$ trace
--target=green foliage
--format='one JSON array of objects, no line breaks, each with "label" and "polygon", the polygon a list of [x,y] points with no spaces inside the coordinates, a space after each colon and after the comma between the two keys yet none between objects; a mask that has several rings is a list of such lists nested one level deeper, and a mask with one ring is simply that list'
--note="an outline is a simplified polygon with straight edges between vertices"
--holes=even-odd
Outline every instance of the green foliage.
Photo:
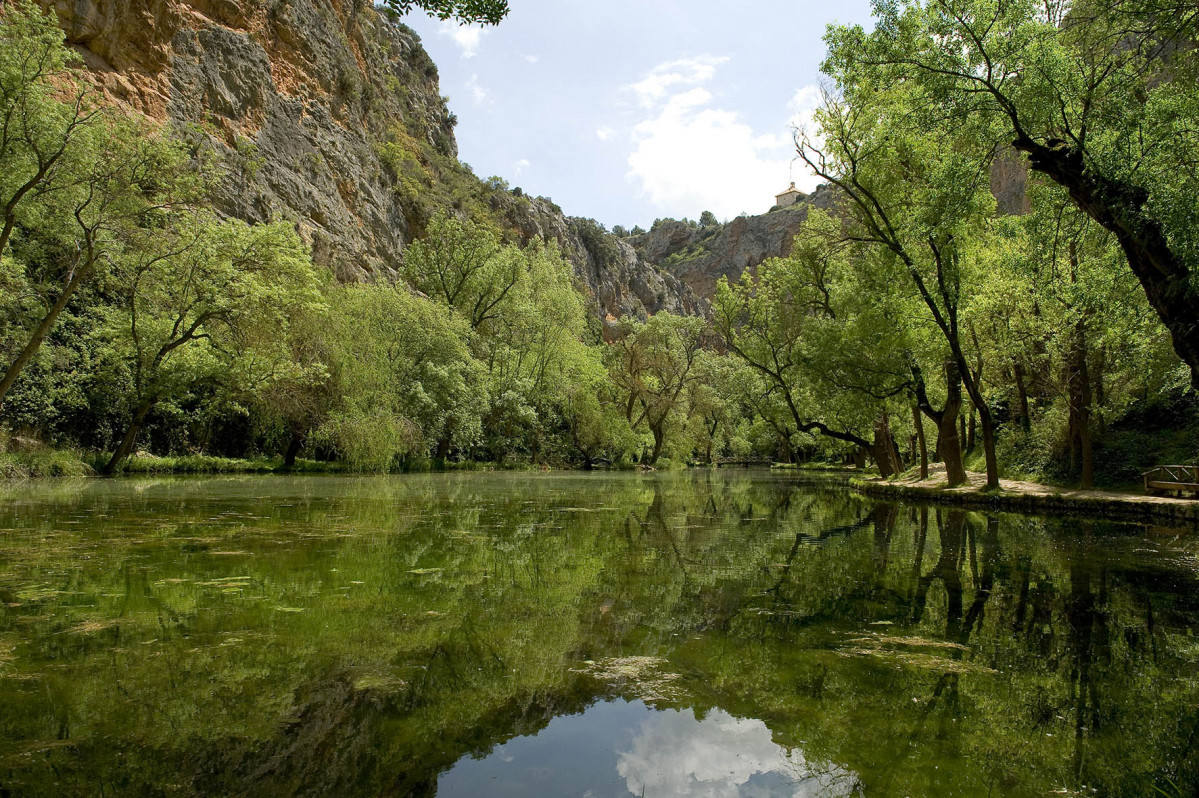
[{"label": "green foliage", "polygon": [[319,306],[318,279],[310,258],[293,227],[285,222],[253,227],[234,221],[220,222],[206,214],[186,212],[167,219],[124,258],[112,280],[117,303],[107,310],[97,333],[110,341],[111,367],[128,375],[130,424],[107,470],[113,470],[132,450],[138,432],[150,411],[170,412],[170,406],[203,387],[210,395],[209,401],[236,413],[257,390],[277,379],[295,377],[300,365],[293,363],[287,335],[293,315]]},{"label": "green foliage", "polygon": [[1136,275],[1172,337],[1175,350],[1191,369],[1193,386],[1199,387],[1199,329],[1192,323],[1199,310],[1199,288],[1193,276],[1199,264],[1199,178],[1192,165],[1199,142],[1199,90],[1192,44],[1199,33],[1199,19],[1190,7],[1168,0],[1130,0],[1043,5],[1034,1],[952,0],[945,2],[884,2],[876,5],[877,25],[869,35],[860,27],[830,28],[826,71],[837,76],[845,101],[856,108],[876,94],[901,91],[915,96],[910,108],[956,129],[971,130],[981,151],[1011,146],[1028,155],[1030,168],[1068,191],[1072,202],[1102,228],[1119,236],[1127,267]]},{"label": "green foliage", "polygon": [[48,477],[77,477],[90,475],[94,472],[76,453],[69,451],[32,450],[20,452],[0,452],[0,480],[26,479]]},{"label": "green foliage", "polygon": [[442,20],[453,20],[461,24],[485,24],[496,25],[506,17],[509,9],[506,0],[383,0],[383,7],[398,18],[411,12],[413,8],[418,8],[430,15]]},{"label": "green foliage", "polygon": [[693,386],[698,376],[695,367],[700,356],[705,325],[700,319],[659,312],[643,324],[627,321],[622,323],[619,339],[609,352],[609,369],[628,423],[634,430],[645,429],[652,438],[645,462],[653,466],[664,453],[677,450],[678,459],[687,460],[692,452],[684,434],[690,414],[688,389]]},{"label": "green foliage", "polygon": [[436,449],[443,458],[452,446],[466,448],[477,440],[487,399],[483,369],[468,350],[472,332],[466,322],[443,306],[414,295],[402,286],[361,285],[335,289],[329,299],[332,316],[327,322],[327,334],[332,338],[332,372],[336,375],[338,403],[317,431],[317,437],[353,467],[384,472],[401,464],[405,459],[426,457]]}]

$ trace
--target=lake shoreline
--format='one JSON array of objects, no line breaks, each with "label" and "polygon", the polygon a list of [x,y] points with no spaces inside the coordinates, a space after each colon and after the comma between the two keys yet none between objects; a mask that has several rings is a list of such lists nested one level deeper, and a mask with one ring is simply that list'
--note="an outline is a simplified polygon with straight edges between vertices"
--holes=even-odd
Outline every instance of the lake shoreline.
[{"label": "lake shoreline", "polygon": [[[935,467],[928,480],[912,476],[887,479],[866,476],[858,469],[827,467],[776,467],[771,468],[774,473],[792,474],[803,484],[845,487],[857,493],[874,498],[915,501],[997,511],[1061,515],[1098,520],[1145,522],[1167,522],[1199,530],[1199,500],[1102,490],[1081,490],[1002,478],[1002,492],[985,492],[985,475],[970,471],[967,485],[949,488],[943,470]],[[338,463],[303,460],[291,468],[283,468],[282,458],[242,459],[200,456],[170,457],[143,456],[131,458],[126,469],[110,478],[147,476],[296,475],[367,475]],[[68,477],[101,478],[87,455],[52,449],[33,453],[6,453],[0,456],[0,484],[11,484],[27,480]],[[470,462],[390,472],[394,474],[481,471],[587,471],[561,466]],[[692,469],[716,468],[702,465]],[[621,470],[606,468],[594,472]]]},{"label": "lake shoreline", "polygon": [[844,482],[858,493],[872,497],[911,500],[981,509],[1055,515],[1067,514],[1073,517],[1100,520],[1146,522],[1167,522],[1199,530],[1199,500],[1100,490],[1081,490],[1006,479],[1001,480],[1002,491],[987,492],[982,489],[985,484],[985,475],[969,472],[970,481],[966,485],[950,488],[943,473],[933,473],[926,481],[914,476],[888,480],[877,477],[851,476]]}]

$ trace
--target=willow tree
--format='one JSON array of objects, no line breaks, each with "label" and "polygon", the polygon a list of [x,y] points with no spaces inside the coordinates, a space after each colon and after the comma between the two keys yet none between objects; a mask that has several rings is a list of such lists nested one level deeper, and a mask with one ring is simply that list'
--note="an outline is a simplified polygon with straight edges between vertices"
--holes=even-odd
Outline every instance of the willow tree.
[{"label": "willow tree", "polygon": [[1010,146],[1027,155],[1030,168],[1061,186],[1079,209],[1112,234],[1155,311],[1169,330],[1175,350],[1191,370],[1192,385],[1199,387],[1199,179],[1193,155],[1199,147],[1199,65],[1194,53],[1199,36],[1199,5],[1181,0],[881,0],[875,3],[876,25],[871,33],[857,26],[830,29],[827,71],[842,83],[879,90],[902,85],[916,91],[928,112],[945,120],[948,129],[963,126],[982,132],[978,119],[991,121],[983,144]]},{"label": "willow tree", "polygon": [[20,328],[0,350],[4,369],[0,376],[0,405],[43,344],[69,303],[103,266],[121,255],[141,227],[154,224],[158,210],[195,201],[202,183],[182,149],[143,124],[98,110],[87,80],[74,68],[78,60],[65,44],[56,17],[27,1],[0,10],[0,256],[19,264],[21,289],[33,299],[12,327]]},{"label": "willow tree", "polygon": [[[838,223],[826,215],[812,212],[789,257],[768,260],[733,284],[722,278],[713,303],[713,324],[729,351],[755,371],[788,418],[782,424],[799,433],[820,436],[867,451],[885,477],[903,470],[891,427],[888,403],[907,390],[893,326],[877,311],[888,299],[867,291],[848,267],[857,245],[838,238]],[[761,404],[759,412],[769,412],[767,404]]]},{"label": "willow tree", "polygon": [[100,331],[111,342],[109,357],[129,373],[128,422],[120,441],[103,470],[110,475],[133,453],[139,433],[156,406],[178,399],[201,386],[214,387],[237,402],[273,380],[292,375],[295,369],[287,336],[292,316],[319,304],[318,279],[306,249],[289,222],[252,226],[236,221],[219,221],[205,213],[162,219],[162,225],[119,263],[113,279],[116,304],[103,312],[107,320]]},{"label": "willow tree", "polygon": [[632,429],[648,429],[654,443],[648,461],[650,465],[656,464],[662,453],[668,433],[673,426],[684,423],[688,415],[686,388],[697,379],[695,369],[703,343],[704,322],[697,318],[661,313],[653,315],[645,324],[628,321],[621,325],[620,337],[612,348],[610,355],[612,379],[620,392],[626,418]]},{"label": "willow tree", "polygon": [[317,436],[355,467],[384,472],[404,458],[434,456],[444,461],[454,449],[468,449],[481,435],[481,420],[489,401],[483,365],[471,354],[472,331],[465,320],[439,303],[417,295],[402,285],[354,285],[335,290],[330,297],[329,333],[333,340],[331,366],[339,381],[339,403],[321,426]]},{"label": "willow tree", "polygon": [[[818,175],[840,189],[846,240],[862,245],[867,267],[879,270],[914,294],[915,304],[947,350],[944,368],[950,401],[963,386],[981,419],[989,490],[1000,487],[995,447],[995,421],[975,358],[969,357],[970,335],[963,309],[971,290],[978,284],[977,250],[986,245],[986,221],[994,215],[995,202],[990,192],[990,165],[996,153],[985,144],[992,131],[986,117],[949,127],[940,115],[930,110],[919,90],[902,83],[885,87],[857,80],[857,74],[834,57],[825,66],[838,82],[839,94],[828,93],[818,115],[823,141],[800,134],[799,155]],[[951,419],[938,418],[943,443],[955,438]],[[964,472],[950,477],[951,483],[964,480]]]}]

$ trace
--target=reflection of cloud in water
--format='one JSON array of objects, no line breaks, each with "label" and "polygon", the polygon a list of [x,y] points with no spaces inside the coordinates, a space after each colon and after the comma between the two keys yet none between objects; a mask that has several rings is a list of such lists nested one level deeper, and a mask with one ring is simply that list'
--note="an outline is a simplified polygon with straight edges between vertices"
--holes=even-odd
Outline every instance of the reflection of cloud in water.
[{"label": "reflection of cloud in water", "polygon": [[655,713],[644,721],[634,735],[630,750],[619,754],[617,770],[633,795],[720,798],[820,798],[853,794],[857,782],[850,773],[841,768],[813,766],[807,762],[799,751],[788,752],[773,742],[769,729],[761,720],[738,719],[716,708],[700,722],[689,712],[668,711]]}]

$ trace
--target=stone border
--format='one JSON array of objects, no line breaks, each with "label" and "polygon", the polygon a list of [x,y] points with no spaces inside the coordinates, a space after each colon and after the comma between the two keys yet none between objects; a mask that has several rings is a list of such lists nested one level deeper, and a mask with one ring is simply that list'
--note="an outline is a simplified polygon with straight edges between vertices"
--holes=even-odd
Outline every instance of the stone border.
[{"label": "stone border", "polygon": [[985,494],[976,488],[952,488],[909,484],[851,476],[846,482],[849,488],[865,495],[886,498],[914,500],[993,510],[1083,517],[1094,520],[1155,521],[1186,525],[1199,531],[1199,500],[1174,499],[1130,494],[1126,496],[1099,491],[1056,490],[1047,486],[1040,486],[1034,491],[1022,491],[1018,488]]}]

